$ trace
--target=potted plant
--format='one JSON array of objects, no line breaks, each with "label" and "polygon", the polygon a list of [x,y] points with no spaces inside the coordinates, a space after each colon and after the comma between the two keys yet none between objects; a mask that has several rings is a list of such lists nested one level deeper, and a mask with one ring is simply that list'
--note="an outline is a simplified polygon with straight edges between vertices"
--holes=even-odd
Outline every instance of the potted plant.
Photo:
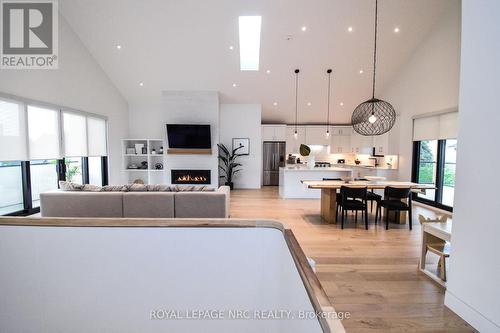
[{"label": "potted plant", "polygon": [[237,173],[243,169],[239,168],[243,164],[236,162],[237,158],[245,154],[238,154],[238,150],[244,147],[240,146],[230,151],[222,144],[218,144],[219,150],[219,162],[220,160],[219,168],[223,173],[219,178],[225,178],[225,185],[229,186],[232,191],[234,186],[233,181],[233,176]]},{"label": "potted plant", "polygon": [[314,155],[311,154],[311,150],[310,147],[304,144],[301,144],[299,150],[300,155],[306,157],[307,157],[307,166],[310,168],[314,168],[315,164],[315,159]]}]

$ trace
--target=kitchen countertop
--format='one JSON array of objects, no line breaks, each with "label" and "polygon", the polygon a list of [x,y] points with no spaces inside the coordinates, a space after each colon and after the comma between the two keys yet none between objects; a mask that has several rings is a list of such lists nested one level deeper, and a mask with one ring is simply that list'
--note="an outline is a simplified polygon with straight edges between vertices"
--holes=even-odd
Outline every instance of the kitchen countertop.
[{"label": "kitchen countertop", "polygon": [[297,165],[293,166],[279,167],[285,171],[300,172],[298,171],[310,172],[331,171],[341,172],[346,171],[353,171],[348,168],[332,167],[316,167],[311,169],[304,165],[300,165],[298,167]]},{"label": "kitchen countertop", "polygon": [[363,168],[367,169],[386,170],[398,170],[394,168],[390,168],[386,166],[377,166],[375,167],[367,165],[344,164],[331,164],[338,167],[342,166],[351,167]]}]

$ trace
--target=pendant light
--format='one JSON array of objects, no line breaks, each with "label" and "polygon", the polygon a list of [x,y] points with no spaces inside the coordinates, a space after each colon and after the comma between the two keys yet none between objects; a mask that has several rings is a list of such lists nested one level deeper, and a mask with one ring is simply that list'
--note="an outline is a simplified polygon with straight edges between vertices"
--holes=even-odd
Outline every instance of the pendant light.
[{"label": "pendant light", "polygon": [[326,136],[329,137],[330,135],[329,127],[330,125],[330,120],[329,122],[330,116],[330,104],[331,86],[331,77],[332,69],[328,69],[327,71],[328,77],[328,84],[327,111],[327,125]]},{"label": "pendant light", "polygon": [[354,130],[358,133],[365,136],[372,136],[381,135],[389,131],[394,126],[396,119],[396,113],[392,105],[385,101],[375,98],[376,71],[377,39],[378,15],[378,0],[375,0],[375,36],[374,43],[373,66],[372,98],[364,102],[357,106],[352,115],[351,122]]},{"label": "pendant light", "polygon": [[295,123],[294,138],[297,139],[298,137],[297,125],[298,117],[298,75],[300,71],[299,69],[295,69],[294,74],[295,72]]}]

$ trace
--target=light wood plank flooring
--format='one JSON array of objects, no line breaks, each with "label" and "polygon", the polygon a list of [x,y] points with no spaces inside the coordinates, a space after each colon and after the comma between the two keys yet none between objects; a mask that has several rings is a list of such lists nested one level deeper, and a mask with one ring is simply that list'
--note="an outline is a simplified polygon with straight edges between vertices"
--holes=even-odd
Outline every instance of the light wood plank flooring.
[{"label": "light wood plank flooring", "polygon": [[306,254],[317,262],[317,275],[337,311],[349,311],[352,318],[343,322],[348,333],[404,332],[476,332],[472,327],[444,306],[444,290],[417,270],[419,256],[421,231],[417,217],[419,213],[429,217],[434,216],[436,212],[415,205],[414,214],[414,229],[409,231],[407,225],[392,225],[388,232],[382,227],[373,225],[374,218],[370,216],[370,229],[365,231],[362,222],[355,226],[353,220],[348,221],[345,229],[341,231],[340,226],[323,224],[319,216],[320,205],[319,200],[280,199],[277,192],[277,187],[264,187],[260,190],[234,190],[231,194],[231,217],[240,218],[252,218],[275,219],[285,223],[291,228]]}]

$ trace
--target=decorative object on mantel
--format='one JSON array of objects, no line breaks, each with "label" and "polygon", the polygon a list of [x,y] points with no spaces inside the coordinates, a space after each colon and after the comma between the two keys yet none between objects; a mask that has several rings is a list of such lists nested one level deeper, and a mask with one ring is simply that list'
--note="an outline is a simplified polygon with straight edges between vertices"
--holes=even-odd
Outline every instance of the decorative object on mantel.
[{"label": "decorative object on mantel", "polygon": [[151,153],[152,155],[156,155],[156,150],[154,149],[152,149]]},{"label": "decorative object on mantel", "polygon": [[155,166],[155,170],[163,170],[163,164],[161,163],[156,163]]},{"label": "decorative object on mantel", "polygon": [[298,137],[297,125],[298,121],[298,75],[300,71],[299,69],[295,69],[294,74],[295,72],[295,121],[294,138],[297,139]]},{"label": "decorative object on mantel", "polygon": [[142,154],[143,152],[144,144],[140,143],[142,144],[135,144],[135,154]]},{"label": "decorative object on mantel", "polygon": [[130,169],[139,169],[139,167],[134,163],[130,163],[132,164],[129,164],[127,168]]},{"label": "decorative object on mantel", "polygon": [[310,147],[304,144],[301,144],[299,148],[299,152],[301,156],[307,157],[307,167],[313,169],[315,166],[315,158],[313,154],[311,154],[311,150]]},{"label": "decorative object on mantel", "polygon": [[230,152],[223,144],[218,144],[219,150],[219,160],[223,163],[219,165],[219,169],[224,173],[220,177],[226,179],[225,185],[229,186],[231,190],[235,187],[232,181],[235,174],[242,170],[241,168],[242,164],[237,162],[237,158],[244,155],[237,152],[243,147],[237,147]]},{"label": "decorative object on mantel", "polygon": [[330,104],[331,86],[331,77],[332,69],[328,69],[327,71],[328,77],[328,81],[327,108],[327,119],[326,128],[327,126],[326,135],[327,137],[330,136],[329,126],[330,124]]},{"label": "decorative object on mantel", "polygon": [[250,150],[249,149],[249,138],[233,138],[232,141],[232,148],[233,150],[238,147],[242,147],[241,148],[238,152],[242,155],[249,155]]},{"label": "decorative object on mantel", "polygon": [[136,149],[134,148],[126,148],[126,154],[128,155],[132,155],[136,154]]},{"label": "decorative object on mantel", "polygon": [[164,152],[163,146],[161,146],[159,150],[159,154],[163,154]]},{"label": "decorative object on mantel", "polygon": [[351,122],[354,130],[358,133],[365,136],[372,136],[381,135],[389,131],[394,126],[396,119],[396,113],[392,105],[385,101],[375,98],[376,68],[377,42],[378,10],[378,0],[375,0],[375,33],[374,44],[373,67],[372,98],[364,102],[357,106],[352,115]]},{"label": "decorative object on mantel", "polygon": [[146,161],[142,161],[141,164],[141,169],[147,169],[148,167],[148,162]]},{"label": "decorative object on mantel", "polygon": [[148,148],[144,147],[142,149],[142,154],[145,155],[147,154],[147,149]]}]

